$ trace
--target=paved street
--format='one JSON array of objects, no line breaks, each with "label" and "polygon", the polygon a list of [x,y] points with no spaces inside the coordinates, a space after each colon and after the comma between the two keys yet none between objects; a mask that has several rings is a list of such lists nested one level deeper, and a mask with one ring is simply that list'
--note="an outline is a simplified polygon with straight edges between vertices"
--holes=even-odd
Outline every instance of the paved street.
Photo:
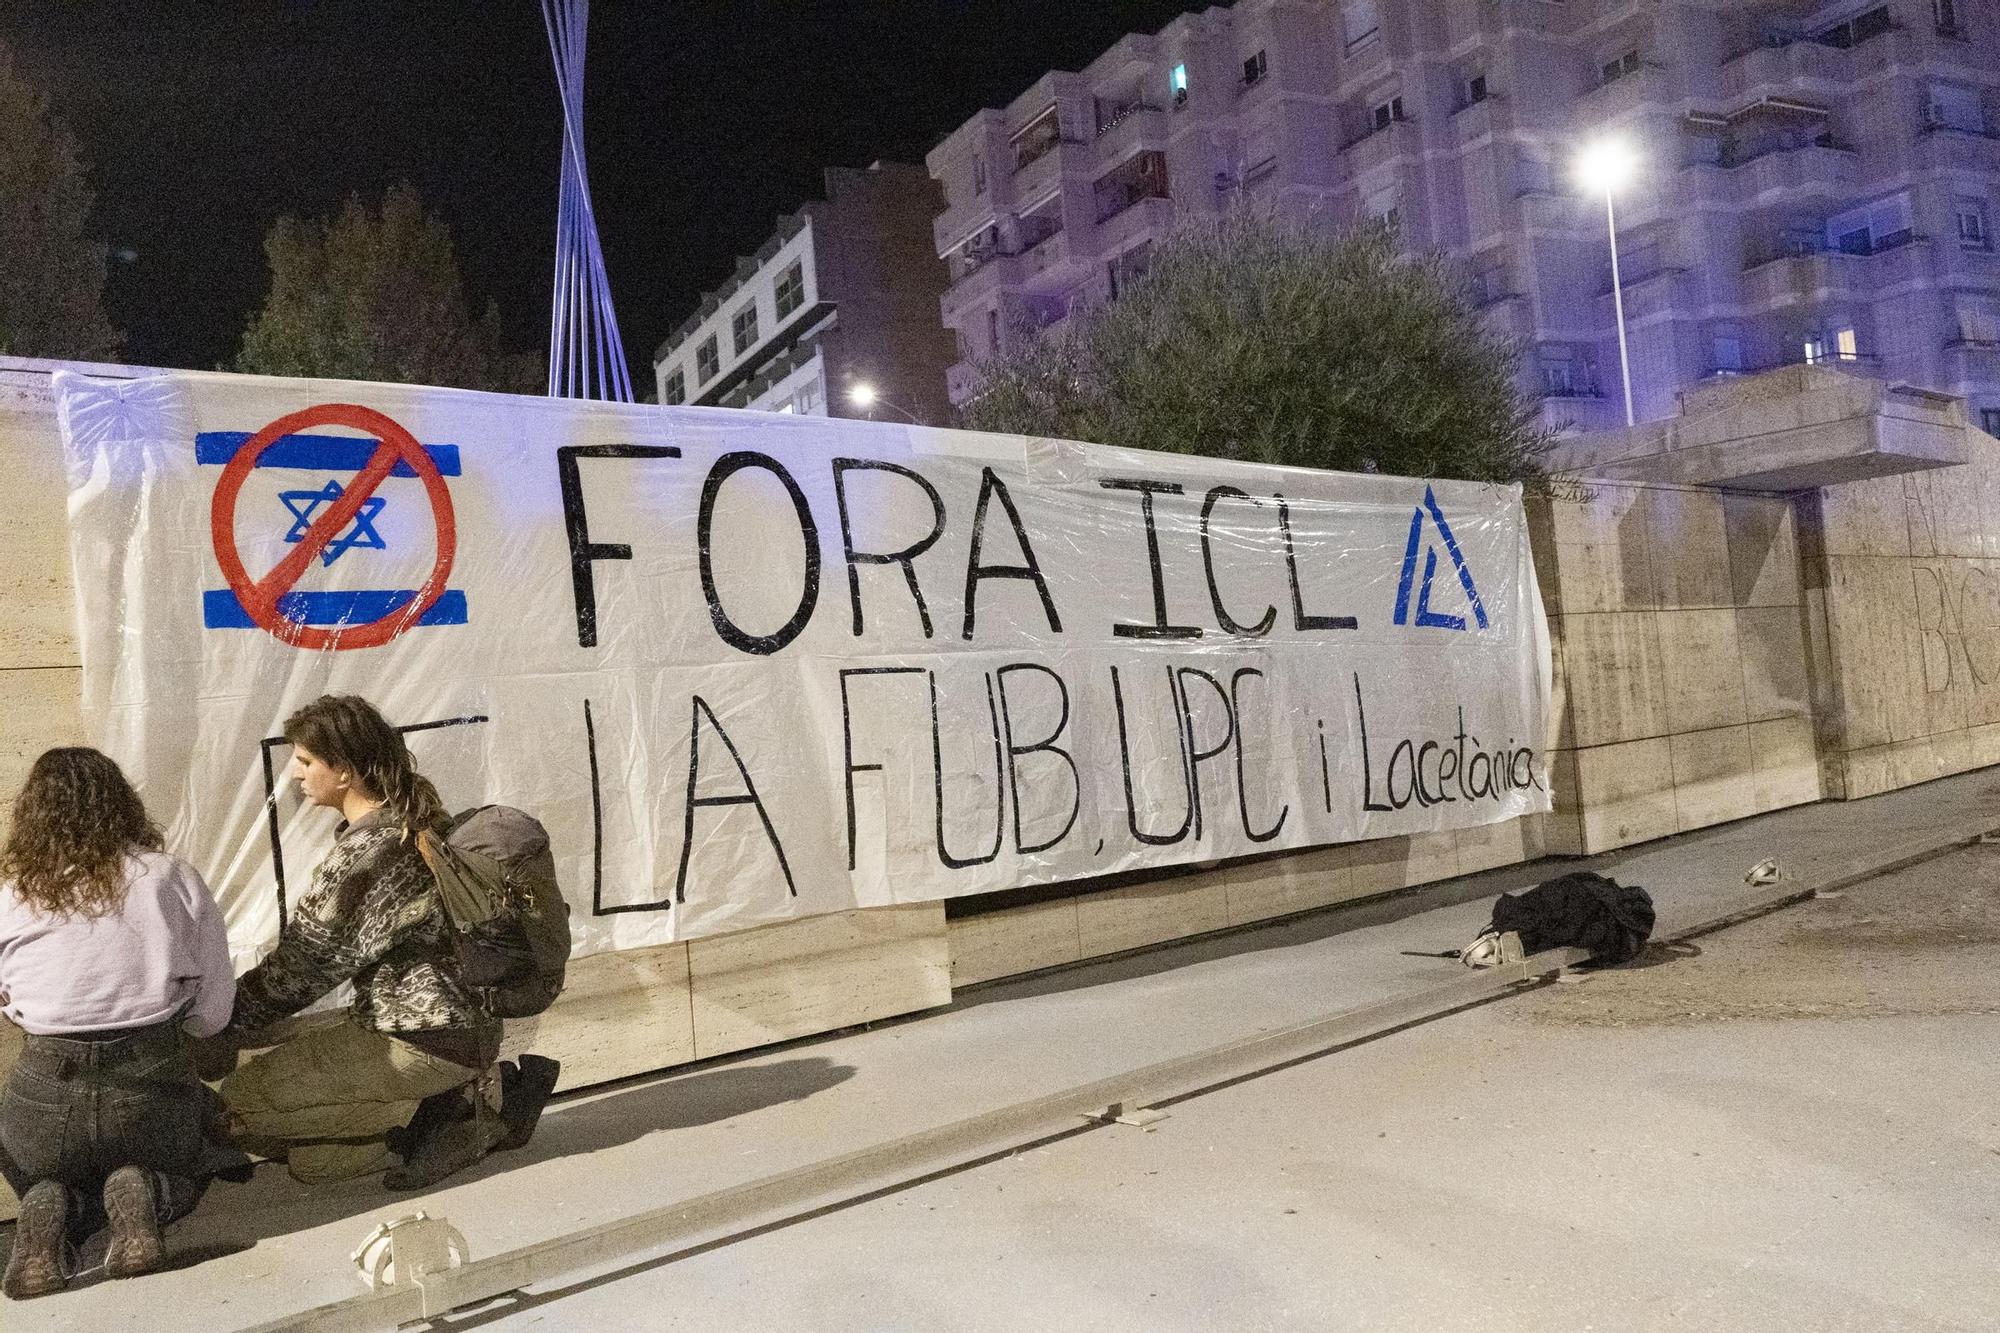
[{"label": "paved street", "polygon": [[2000,1326],[2000,885],[2000,847],[1978,847],[1677,947],[1651,950],[1636,966],[1523,995],[1177,1104],[1156,1129],[1099,1129],[768,1233],[589,1283],[454,1327],[815,1330],[935,1329],[1692,1330],[1989,1330]]}]

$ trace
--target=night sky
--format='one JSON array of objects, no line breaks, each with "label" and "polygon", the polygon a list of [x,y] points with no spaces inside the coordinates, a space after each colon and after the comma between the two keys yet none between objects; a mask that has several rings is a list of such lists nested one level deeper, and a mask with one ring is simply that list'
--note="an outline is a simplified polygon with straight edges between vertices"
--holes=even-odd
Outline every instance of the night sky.
[{"label": "night sky", "polygon": [[[546,347],[561,118],[537,0],[177,0],[0,0],[0,34],[82,143],[98,197],[96,230],[133,257],[113,262],[107,301],[128,362],[209,369],[230,360],[267,284],[261,239],[279,214],[331,215],[351,191],[374,201],[390,183],[406,179],[450,225],[475,311],[493,298],[514,346]],[[914,161],[981,106],[1002,106],[1048,68],[1079,68],[1128,31],[1154,32],[1187,6],[1177,0],[883,0],[848,4],[738,0],[597,0],[589,29],[587,151],[602,243],[636,385],[651,382],[650,353],[699,298],[768,235],[773,219],[819,193],[822,166]]]}]

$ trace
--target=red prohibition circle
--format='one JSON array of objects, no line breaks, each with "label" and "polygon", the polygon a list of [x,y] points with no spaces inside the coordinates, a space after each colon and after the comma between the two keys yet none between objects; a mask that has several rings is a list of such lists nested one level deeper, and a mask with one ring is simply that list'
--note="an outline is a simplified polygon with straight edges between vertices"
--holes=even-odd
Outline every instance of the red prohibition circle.
[{"label": "red prohibition circle", "polygon": [[[455,556],[455,518],[449,491],[433,459],[404,427],[381,412],[360,405],[329,403],[283,415],[252,436],[232,456],[216,486],[211,501],[212,544],[223,577],[253,622],[282,641],[300,648],[342,650],[381,646],[418,622],[443,594]],[[431,572],[410,602],[373,621],[326,629],[304,625],[285,617],[277,608],[311,563],[349,522],[400,461],[408,464],[424,485],[436,525],[436,556]],[[331,424],[368,432],[380,442],[350,486],[309,525],[300,542],[269,572],[254,581],[245,570],[235,539],[235,509],[242,485],[266,449],[286,435]]]}]

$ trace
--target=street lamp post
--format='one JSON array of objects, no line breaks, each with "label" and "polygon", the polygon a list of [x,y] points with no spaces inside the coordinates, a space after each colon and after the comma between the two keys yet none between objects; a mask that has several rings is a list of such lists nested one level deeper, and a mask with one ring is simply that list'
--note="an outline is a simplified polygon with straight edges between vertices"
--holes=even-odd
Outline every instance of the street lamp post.
[{"label": "street lamp post", "polygon": [[874,384],[864,381],[857,381],[848,388],[847,397],[850,404],[864,411],[871,421],[873,409],[879,405],[891,408],[914,425],[923,425],[913,414],[880,394]]},{"label": "street lamp post", "polygon": [[1583,189],[1603,192],[1606,207],[1611,259],[1612,287],[1627,428],[1636,425],[1618,258],[1614,200],[1615,192],[1631,180],[1638,165],[1636,155],[1627,143],[1613,139],[1604,139],[1587,146],[1576,163],[1576,177]]}]

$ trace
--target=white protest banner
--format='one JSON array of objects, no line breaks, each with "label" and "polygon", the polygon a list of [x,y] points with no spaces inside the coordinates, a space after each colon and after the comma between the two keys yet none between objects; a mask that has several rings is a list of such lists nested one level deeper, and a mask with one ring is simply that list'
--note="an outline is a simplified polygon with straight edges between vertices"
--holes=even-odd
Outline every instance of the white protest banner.
[{"label": "white protest banner", "polygon": [[526,808],[548,824],[584,953],[668,941],[794,917],[1352,840],[1487,824],[1550,808],[1542,748],[1550,685],[1547,637],[1518,488],[1282,469],[1041,440],[711,409],[661,409],[396,386],[178,373],[119,383],[59,375],[88,733],[137,779],[172,845],[210,877],[243,957],[268,947],[330,838],[330,815],[300,809],[281,723],[320,693],[362,693],[398,725],[454,809],[490,800]]}]

